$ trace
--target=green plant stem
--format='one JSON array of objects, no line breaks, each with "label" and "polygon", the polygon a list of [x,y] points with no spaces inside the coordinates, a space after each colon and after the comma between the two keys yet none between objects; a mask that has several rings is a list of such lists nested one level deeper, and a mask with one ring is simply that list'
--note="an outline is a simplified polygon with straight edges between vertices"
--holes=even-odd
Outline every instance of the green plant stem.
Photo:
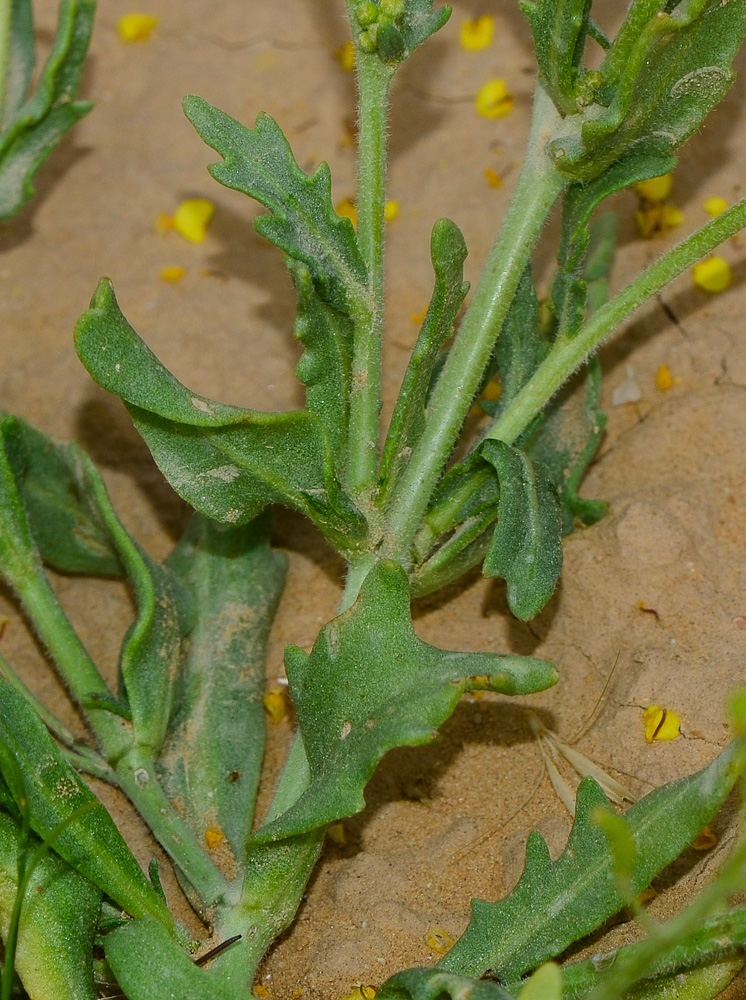
[{"label": "green plant stem", "polygon": [[72,695],[98,741],[104,756],[108,759],[116,758],[130,746],[131,734],[112,713],[104,709],[84,707],[93,694],[109,698],[111,693],[60,604],[43,570],[38,567],[30,572],[15,574],[11,582],[39,638],[52,657]]},{"label": "green plant stem", "polygon": [[575,337],[558,339],[537,371],[487,433],[487,437],[512,443],[580,365],[597,350],[601,343],[650,298],[659,292],[675,278],[746,226],[746,198],[691,235],[645,271],[619,294],[595,312],[581,327]]},{"label": "green plant stem", "polygon": [[376,479],[378,459],[382,340],[384,305],[384,278],[383,274],[386,172],[386,138],[389,92],[393,71],[383,63],[377,55],[358,52],[356,61],[359,98],[357,221],[358,243],[367,268],[370,306],[367,315],[356,316],[350,400],[350,410],[346,475],[348,489],[358,497],[371,491]]},{"label": "green plant stem", "polygon": [[567,183],[556,170],[544,150],[546,139],[557,116],[556,108],[538,83],[527,155],[507,212],[470,305],[462,322],[430,401],[424,430],[394,491],[385,519],[383,554],[408,565],[409,550],[436,485],[449,458],[477,391],[528,260],[551,210]]},{"label": "green plant stem", "polygon": [[3,118],[5,103],[6,80],[7,76],[11,26],[12,6],[12,0],[0,0],[0,122]]},{"label": "green plant stem", "polygon": [[191,830],[175,810],[160,785],[152,756],[139,747],[134,747],[118,761],[115,769],[118,784],[141,815],[161,845],[197,892],[206,907],[218,904],[229,894],[230,884],[208,856],[206,850],[198,843]]}]

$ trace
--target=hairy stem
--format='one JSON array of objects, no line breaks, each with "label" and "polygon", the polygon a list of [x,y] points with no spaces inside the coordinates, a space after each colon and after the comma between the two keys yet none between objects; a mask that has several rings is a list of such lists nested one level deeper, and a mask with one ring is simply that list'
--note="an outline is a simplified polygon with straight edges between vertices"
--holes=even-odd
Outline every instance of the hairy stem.
[{"label": "hairy stem", "polygon": [[187,825],[175,810],[160,785],[152,756],[139,747],[134,747],[115,765],[117,783],[139,812],[158,841],[197,892],[206,907],[213,906],[225,898],[230,890],[230,884],[210,859]]},{"label": "hairy stem", "polygon": [[425,428],[395,489],[388,509],[384,531],[384,554],[408,564],[409,549],[436,485],[451,454],[480,383],[523,273],[549,213],[567,183],[558,173],[544,152],[545,141],[558,112],[538,84],[533,121],[527,155],[507,212],[470,305],[465,315],[429,403]]},{"label": "hairy stem", "polygon": [[371,491],[376,478],[378,459],[382,340],[384,305],[384,216],[386,173],[386,134],[389,92],[392,72],[376,55],[357,52],[357,69],[359,104],[357,220],[358,243],[368,271],[370,309],[367,316],[359,317],[355,327],[346,476],[349,490],[359,496]]},{"label": "hairy stem", "polygon": [[549,354],[530,380],[518,394],[488,432],[486,436],[512,443],[580,365],[597,350],[601,343],[650,298],[659,292],[675,278],[746,226],[746,198],[694,233],[643,272],[640,276],[590,317],[572,339],[561,338],[556,341]]}]

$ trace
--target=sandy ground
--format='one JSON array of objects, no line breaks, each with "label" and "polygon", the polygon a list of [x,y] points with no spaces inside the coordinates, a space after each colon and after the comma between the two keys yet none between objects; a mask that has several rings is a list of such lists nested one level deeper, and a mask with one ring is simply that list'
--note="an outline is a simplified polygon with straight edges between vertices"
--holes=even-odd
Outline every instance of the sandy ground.
[{"label": "sandy ground", "polygon": [[[746,641],[746,519],[744,452],[746,369],[741,330],[746,299],[744,241],[734,240],[721,251],[735,267],[735,287],[725,295],[707,297],[685,275],[630,323],[603,352],[608,433],[582,492],[611,502],[606,520],[568,538],[562,587],[540,617],[526,627],[509,617],[502,585],[473,576],[415,608],[420,637],[444,647],[532,653],[554,659],[563,676],[557,689],[516,703],[493,696],[463,700],[436,746],[390,753],[368,788],[366,812],[346,823],[347,846],[328,846],[295,925],[266,960],[260,974],[273,999],[334,1000],[361,983],[376,985],[402,967],[438,960],[425,937],[436,927],[456,938],[467,925],[471,897],[498,898],[519,875],[526,834],[537,825],[555,851],[563,846],[570,820],[551,787],[524,717],[529,704],[568,741],[591,719],[615,663],[600,711],[578,745],[639,793],[704,766],[728,740],[723,703],[742,678]],[[81,92],[97,104],[40,173],[36,201],[1,231],[1,404],[55,435],[79,439],[101,467],[126,526],[159,558],[167,555],[188,514],[163,482],[118,402],[93,385],[72,351],[71,332],[103,272],[113,278],[120,303],[135,328],[184,383],[208,396],[257,408],[292,409],[303,399],[292,373],[300,351],[291,336],[294,295],[280,255],[252,231],[256,205],[212,182],[204,169],[214,158],[180,113],[181,96],[198,93],[250,125],[261,109],[278,119],[304,168],[329,160],[337,201],[354,194],[353,81],[332,55],[347,37],[341,4],[326,0],[278,0],[274,3],[150,0],[147,9],[162,21],[147,43],[125,46],[115,29],[130,2],[103,0]],[[389,225],[386,404],[388,413],[417,329],[411,317],[423,309],[430,295],[429,235],[433,220],[446,215],[460,224],[470,249],[467,276],[476,278],[515,180],[526,132],[532,87],[532,55],[528,32],[514,4],[457,0],[451,23],[407,64],[395,86],[389,195],[400,203],[400,216]],[[682,154],[672,199],[686,217],[681,230],[644,242],[634,232],[635,195],[618,195],[622,240],[612,279],[617,288],[670,243],[706,220],[702,202],[714,194],[736,201],[744,186],[744,73],[722,106]],[[338,602],[341,566],[299,517],[279,511],[276,543],[290,552],[289,581],[271,641],[268,678],[280,675],[285,642],[309,647]],[[122,586],[58,578],[55,583],[87,645],[111,677],[132,607]],[[8,600],[0,594],[0,612],[9,617],[2,650],[42,696],[74,723],[59,687]],[[208,238],[199,245],[153,231],[155,218],[189,196],[209,197],[218,207]],[[663,880],[652,911],[666,917],[709,876],[714,856],[691,854],[680,881]],[[516,98],[512,114],[495,122],[477,116],[472,98],[482,82],[503,76]],[[645,744],[641,710],[651,702],[668,706],[682,718],[682,736],[674,742]],[[476,54],[458,44],[460,21],[488,12],[497,17],[495,44]],[[146,864],[155,845],[111,792],[106,795]],[[631,365],[643,393],[639,403],[613,407],[612,392],[625,378]],[[275,770],[293,725],[289,720],[272,729],[269,761]],[[38,2],[40,43],[50,42],[55,3]],[[666,363],[676,383],[665,393],[656,387],[655,372]],[[159,271],[174,264],[187,270],[180,284],[165,284]],[[609,931],[609,946],[635,933],[629,924]],[[198,929],[171,881],[173,905]],[[505,178],[500,189],[486,184],[486,166]],[[729,833],[727,816],[715,824],[721,848]],[[746,996],[746,981],[729,988],[729,999]]]}]

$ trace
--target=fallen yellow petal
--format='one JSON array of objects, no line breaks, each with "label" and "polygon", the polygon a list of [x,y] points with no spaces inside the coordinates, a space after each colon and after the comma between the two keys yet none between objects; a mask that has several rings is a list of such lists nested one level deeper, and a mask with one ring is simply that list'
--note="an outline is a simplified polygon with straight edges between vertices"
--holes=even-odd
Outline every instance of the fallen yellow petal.
[{"label": "fallen yellow petal", "polygon": [[728,201],[721,197],[715,196],[706,200],[704,204],[705,211],[712,217],[716,217],[722,214],[728,209],[729,205]]},{"label": "fallen yellow petal", "polygon": [[337,214],[341,217],[345,217],[350,219],[353,225],[357,225],[357,211],[356,206],[351,199],[344,199],[336,205],[335,209]]},{"label": "fallen yellow petal", "polygon": [[210,827],[205,832],[205,842],[209,850],[213,850],[225,840],[225,834],[218,828]]},{"label": "fallen yellow petal", "polygon": [[120,18],[118,25],[118,32],[123,41],[130,43],[135,42],[146,41],[155,27],[160,23],[160,19],[152,15],[141,13],[131,13]]},{"label": "fallen yellow petal", "polygon": [[469,51],[478,51],[487,47],[493,42],[495,28],[494,19],[491,15],[482,15],[476,19],[463,21],[460,27],[460,41],[463,48]]},{"label": "fallen yellow petal", "polygon": [[366,985],[359,985],[349,994],[340,1000],[373,1000],[376,995],[376,991],[372,986]]},{"label": "fallen yellow petal", "polygon": [[206,199],[189,199],[179,205],[174,215],[174,229],[187,240],[197,243],[203,241],[215,212],[215,205]]},{"label": "fallen yellow petal", "polygon": [[645,724],[645,736],[646,742],[651,743],[655,741],[670,741],[676,739],[680,734],[680,720],[676,714],[669,710],[657,705],[651,705],[642,713]]},{"label": "fallen yellow petal", "polygon": [[490,187],[497,188],[501,187],[503,183],[502,177],[491,167],[486,167],[484,170],[484,175],[487,182]]},{"label": "fallen yellow petal", "polygon": [[483,391],[480,398],[489,401],[497,402],[501,398],[503,387],[498,377],[488,382]]},{"label": "fallen yellow petal", "polygon": [[269,690],[263,699],[263,705],[273,724],[278,725],[287,717],[288,711],[287,701],[284,689],[278,687]]},{"label": "fallen yellow petal", "polygon": [[438,954],[443,955],[453,946],[454,940],[447,930],[437,927],[428,931],[425,937],[425,940],[429,948]]},{"label": "fallen yellow petal", "polygon": [[154,229],[159,235],[163,235],[174,228],[174,217],[166,213],[159,213],[154,222]]},{"label": "fallen yellow petal", "polygon": [[339,822],[328,825],[327,834],[332,843],[339,847],[343,847],[347,845],[347,840],[344,825],[343,823]]},{"label": "fallen yellow petal", "polygon": [[255,985],[254,991],[255,995],[259,997],[269,997],[269,992],[268,987],[262,984]]},{"label": "fallen yellow petal", "polygon": [[682,224],[684,220],[684,213],[675,206],[659,203],[655,203],[646,208],[638,209],[635,213],[635,218],[638,231],[643,238],[650,238],[658,234],[663,233]]},{"label": "fallen yellow petal", "polygon": [[499,118],[509,114],[513,107],[514,101],[503,79],[497,78],[486,82],[480,89],[475,100],[475,108],[480,115],[487,118]]},{"label": "fallen yellow petal", "polygon": [[418,325],[423,323],[426,317],[427,313],[427,306],[421,312],[415,313],[410,313],[410,318],[413,323]]},{"label": "fallen yellow petal", "polygon": [[634,188],[638,195],[650,202],[656,203],[665,201],[671,193],[673,185],[673,177],[671,172],[648,180],[636,183]]},{"label": "fallen yellow petal", "polygon": [[397,218],[400,208],[398,201],[392,200],[386,202],[384,206],[384,217],[387,222],[390,222]]},{"label": "fallen yellow petal", "polygon": [[711,293],[720,293],[729,288],[733,279],[732,269],[726,260],[719,256],[714,256],[693,266],[692,273],[695,286],[701,290]]},{"label": "fallen yellow petal", "polygon": [[692,848],[699,851],[707,851],[712,849],[717,842],[717,837],[712,831],[709,826],[706,826],[697,837],[692,844]]},{"label": "fallen yellow petal", "polygon": [[668,368],[664,363],[657,369],[655,380],[657,388],[661,391],[666,391],[674,385],[674,380]]},{"label": "fallen yellow petal", "polygon": [[179,266],[167,266],[160,271],[160,275],[161,280],[171,283],[177,283],[186,275],[186,268]]},{"label": "fallen yellow petal", "polygon": [[354,44],[350,39],[340,47],[334,51],[334,57],[337,59],[344,70],[350,72],[354,70],[356,57]]}]

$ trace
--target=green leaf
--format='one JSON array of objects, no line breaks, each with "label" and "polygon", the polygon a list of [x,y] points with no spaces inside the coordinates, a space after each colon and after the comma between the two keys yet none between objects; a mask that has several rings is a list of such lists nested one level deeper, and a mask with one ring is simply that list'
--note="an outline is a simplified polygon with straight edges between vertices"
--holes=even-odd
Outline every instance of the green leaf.
[{"label": "green leaf", "polygon": [[318,296],[309,270],[304,264],[288,259],[288,265],[298,293],[298,307],[294,335],[305,345],[305,351],[296,368],[297,377],[307,386],[306,403],[308,410],[319,418],[326,428],[334,455],[337,472],[341,476],[346,455],[351,384],[353,323],[347,314],[338,310]]},{"label": "green leaf", "polygon": [[376,995],[379,1000],[512,1000],[512,994],[508,993],[498,984],[488,979],[476,980],[436,968],[413,968],[397,974],[385,981]]},{"label": "green leaf", "polygon": [[[629,994],[631,1000],[663,1000],[708,998],[716,996],[744,963],[743,950],[746,945],[746,908],[738,908],[703,921],[699,929],[674,947],[663,952],[647,970],[645,976]],[[626,961],[641,947],[641,943],[632,943],[614,951],[595,955],[590,959],[569,963],[563,967],[564,1000],[580,1000],[588,995],[618,964]],[[697,906],[696,900],[690,905]]]},{"label": "green leaf", "polygon": [[407,54],[410,54],[441,28],[449,19],[453,9],[447,5],[434,11],[433,0],[404,0],[402,13],[397,23],[403,39]]},{"label": "green leaf", "polygon": [[[565,851],[555,863],[551,859],[545,841],[535,830],[528,839],[525,870],[516,888],[498,904],[474,900],[472,921],[462,937],[441,962],[439,967],[476,977],[489,968],[504,982],[512,982],[539,964],[562,953],[569,945],[593,931],[626,904],[615,882],[615,862],[604,833],[589,819],[593,809],[609,803],[594,779],[587,778],[579,785],[575,820]],[[626,811],[625,818],[632,832],[637,855],[629,884],[638,895],[653,878],[689,845],[720,808],[746,763],[743,741],[735,741],[702,771],[658,788]]]},{"label": "green leaf", "polygon": [[672,10],[660,11],[660,5],[644,0],[632,6],[626,25],[611,48],[600,71],[602,80],[595,103],[575,122],[568,118],[569,133],[551,141],[547,149],[561,172],[579,181],[588,182],[641,142],[663,155],[674,151],[689,138],[732,85],[734,76],[731,65],[746,31],[746,0],[683,0]]},{"label": "green leaf", "polygon": [[537,614],[553,594],[562,566],[562,535],[560,509],[554,484],[541,467],[536,467],[525,453],[501,441],[487,439],[481,446],[482,455],[496,468],[500,489],[499,513],[492,543],[484,562],[484,575],[505,579],[507,586],[508,602],[514,615],[526,622]]},{"label": "green leaf", "polygon": [[13,2],[10,42],[15,54],[10,59],[6,80],[10,84],[2,111],[2,132],[0,136],[0,219],[5,219],[16,213],[33,195],[33,178],[40,165],[72,125],[90,110],[91,103],[73,101],[90,40],[96,4],[94,0],[61,0],[57,29],[50,54],[41,74],[35,93],[26,100],[22,100],[28,85],[30,68],[33,64],[33,27],[26,3]]},{"label": "green leaf", "polygon": [[[52,852],[36,863],[29,875],[21,909],[14,968],[31,1000],[95,1000],[97,993],[94,983],[92,966],[95,929],[101,903],[101,891]],[[18,891],[20,851],[31,852],[41,844],[34,836],[25,844],[19,824],[4,812],[0,812],[0,924],[4,943],[8,936],[8,925]]]},{"label": "green leaf", "polygon": [[262,701],[265,679],[264,664],[267,636],[284,581],[288,558],[269,549],[269,523],[267,517],[238,528],[217,525],[197,515],[167,563],[190,589],[197,614],[189,654],[178,682],[174,716],[157,765],[170,799],[179,802],[179,808],[199,842],[203,842],[207,827],[223,830],[240,867],[243,862],[246,842],[251,826],[264,749],[264,713]]},{"label": "green leaf", "polygon": [[0,118],[0,131],[8,129],[14,115],[28,93],[36,59],[33,10],[31,0],[11,0],[10,26],[3,96]]},{"label": "green leaf", "polygon": [[149,916],[127,923],[107,934],[104,940],[106,957],[121,989],[129,1000],[165,1000],[172,997],[181,1000],[235,1000],[241,989],[248,990],[248,984],[229,986],[222,982],[213,971],[198,967],[159,922]]},{"label": "green leaf", "polygon": [[116,302],[110,281],[103,279],[88,311],[79,320],[75,334],[78,353],[93,378],[103,387],[122,398],[162,472],[176,491],[199,511],[212,519],[238,525],[251,520],[272,502],[284,503],[305,513],[341,552],[353,551],[365,535],[365,521],[342,490],[334,474],[332,449],[326,432],[319,418],[305,411],[269,414],[218,403],[187,390],[157,359],[127,323]]},{"label": "green leaf", "polygon": [[309,270],[320,298],[343,312],[356,312],[367,300],[367,273],[351,221],[336,215],[331,202],[331,180],[328,165],[323,162],[310,177],[300,169],[280,128],[266,113],[259,116],[253,129],[248,128],[200,98],[188,95],[183,102],[185,114],[205,142],[224,158],[224,162],[210,166],[210,173],[221,184],[249,195],[270,210],[271,214],[259,217],[254,224],[258,231],[294,259],[302,262]]},{"label": "green leaf", "polygon": [[571,114],[577,111],[577,89],[586,36],[589,32],[591,0],[519,0],[519,7],[531,26],[540,77],[558,109],[564,114]]},{"label": "green leaf", "polygon": [[58,571],[98,576],[122,576],[123,570],[117,552],[97,505],[87,491],[87,477],[91,462],[80,447],[73,443],[57,443],[16,416],[6,416],[0,422],[0,434],[23,504],[34,541],[44,562]]},{"label": "green leaf", "polygon": [[424,429],[426,404],[437,360],[446,342],[452,334],[455,321],[470,285],[463,280],[463,264],[468,252],[460,229],[448,219],[440,219],[434,226],[431,238],[431,258],[435,276],[435,288],[397,399],[383,451],[379,475],[380,485],[379,504],[383,507],[390,492],[396,484],[400,471]]},{"label": "green leaf", "polygon": [[466,689],[487,689],[509,694],[526,694],[549,687],[558,680],[555,668],[546,661],[522,657],[444,651],[421,641],[414,633],[409,606],[410,598],[405,571],[394,562],[380,562],[371,570],[354,605],[323,628],[310,655],[294,646],[286,650],[286,670],[311,773],[311,786],[285,813],[263,827],[251,840],[265,842],[298,834],[360,811],[364,806],[363,789],[384,753],[397,746],[431,743]]},{"label": "green leaf", "polygon": [[[41,721],[22,695],[15,691],[7,682],[0,680],[0,769],[18,803],[23,797],[27,800],[31,829],[44,840],[72,813],[89,803],[96,803],[91,810],[73,822],[55,838],[55,849],[74,869],[87,877],[133,916],[151,914],[168,928],[173,926],[172,917],[144,875],[107,811],[63,757]],[[19,774],[23,788],[17,788]]]}]

